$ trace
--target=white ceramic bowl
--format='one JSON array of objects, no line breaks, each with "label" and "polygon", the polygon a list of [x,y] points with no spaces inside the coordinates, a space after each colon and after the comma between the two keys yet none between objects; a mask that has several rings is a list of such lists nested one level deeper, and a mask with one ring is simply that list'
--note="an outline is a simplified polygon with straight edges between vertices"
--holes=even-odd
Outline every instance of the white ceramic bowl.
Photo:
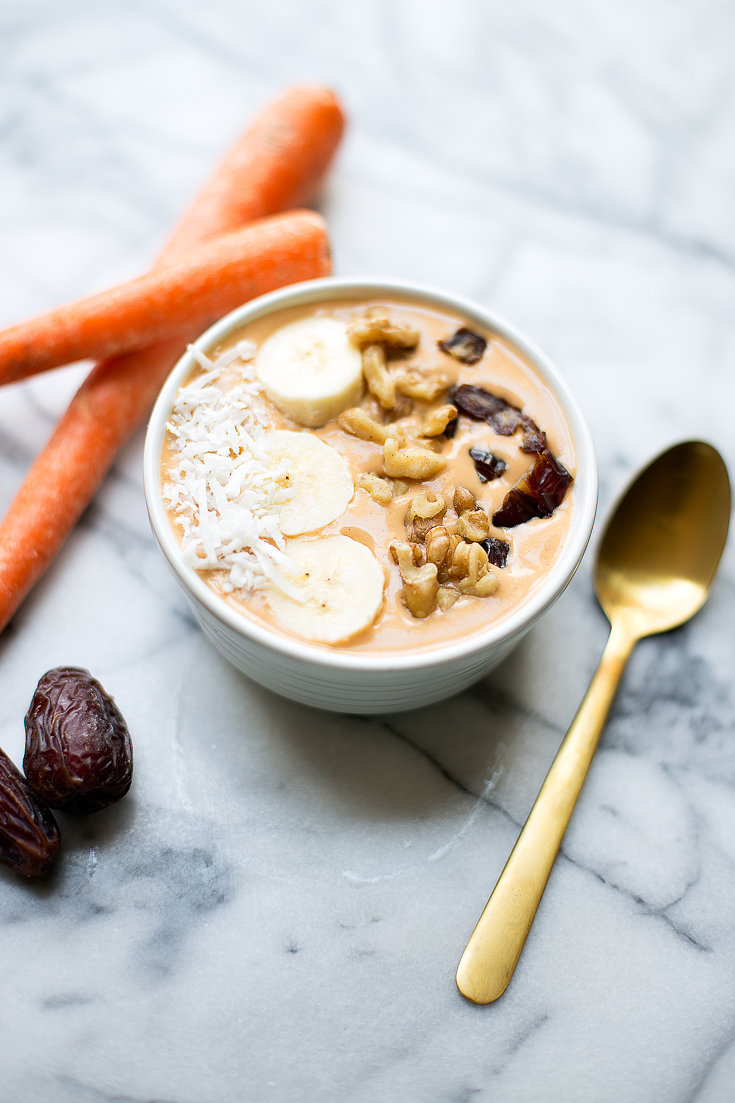
[{"label": "white ceramic bowl", "polygon": [[404,710],[427,705],[462,691],[499,663],[530,628],[550,608],[568,584],[582,558],[591,533],[597,502],[597,470],[590,432],[574,398],[545,356],[517,331],[481,305],[410,282],[332,277],[299,284],[267,294],[228,314],[199,337],[195,348],[207,354],[235,329],[275,310],[337,299],[404,298],[453,313],[508,340],[528,359],[559,403],[571,431],[577,458],[574,507],[568,537],[542,586],[504,620],[479,633],[432,650],[382,656],[339,650],[327,651],[298,640],[278,636],[263,625],[247,620],[220,599],[182,558],[162,500],[160,467],[165,428],[178,390],[196,364],[190,354],[185,354],[171,373],[160,394],[149,423],[144,459],[146,500],[154,534],[203,631],[225,657],[239,669],[264,686],[288,698],[323,709],[366,714]]}]

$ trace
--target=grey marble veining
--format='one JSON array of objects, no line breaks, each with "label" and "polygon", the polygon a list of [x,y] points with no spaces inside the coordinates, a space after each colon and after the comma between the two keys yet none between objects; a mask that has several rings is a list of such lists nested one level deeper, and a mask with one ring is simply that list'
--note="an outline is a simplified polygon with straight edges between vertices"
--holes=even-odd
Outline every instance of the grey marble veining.
[{"label": "grey marble veining", "polygon": [[[273,697],[224,664],[197,630],[152,540],[142,497],[142,432],[126,449],[59,559],[0,639],[0,745],[21,761],[24,714],[39,674],[57,663],[87,665],[115,695],[134,733],[135,787],[122,804],[85,820],[60,816],[64,855],[48,880],[31,885],[0,868],[0,1100],[4,1103],[537,1103],[718,1103],[731,1099],[735,1065],[735,552],[728,550],[709,605],[683,630],[641,644],[630,667],[512,985],[491,1008],[469,1006],[454,988],[455,965],[596,664],[607,630],[592,597],[587,560],[555,608],[491,676],[462,696],[430,709],[373,719],[322,714]],[[735,470],[732,411],[735,400],[735,86],[731,53],[735,7],[727,0],[607,4],[393,0],[244,2],[31,0],[0,6],[0,325],[10,323],[142,271],[215,160],[262,102],[299,79],[334,85],[352,117],[347,138],[323,198],[339,272],[418,278],[480,299],[527,331],[556,361],[583,405],[599,451],[603,510],[636,466],[673,440],[700,436],[715,442]],[[5,508],[85,371],[75,366],[3,391],[0,407],[0,507]]]}]

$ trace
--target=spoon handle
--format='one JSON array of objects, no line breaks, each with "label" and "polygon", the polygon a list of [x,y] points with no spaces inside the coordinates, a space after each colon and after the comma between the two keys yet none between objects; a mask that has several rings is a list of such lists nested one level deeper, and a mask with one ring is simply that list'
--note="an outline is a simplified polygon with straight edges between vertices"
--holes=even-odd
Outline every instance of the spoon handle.
[{"label": "spoon handle", "polygon": [[477,1004],[491,1003],[503,993],[515,969],[590,764],[627,660],[637,639],[622,622],[613,623],[612,630],[599,664],[586,694],[562,743],[521,833],[463,954],[457,972],[457,985],[462,995]]}]

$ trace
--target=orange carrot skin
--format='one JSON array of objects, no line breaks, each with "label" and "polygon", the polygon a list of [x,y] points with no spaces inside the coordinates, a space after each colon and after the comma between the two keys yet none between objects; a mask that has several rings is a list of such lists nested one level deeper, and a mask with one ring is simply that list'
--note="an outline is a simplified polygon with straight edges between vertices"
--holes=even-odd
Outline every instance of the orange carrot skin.
[{"label": "orange carrot skin", "polygon": [[140,278],[0,332],[0,385],[78,360],[124,355],[180,334],[189,341],[229,311],[263,291],[263,266],[270,266],[273,287],[284,285],[279,266],[284,266],[289,273],[300,257],[309,260],[322,258],[322,270],[328,270],[328,247],[325,223],[317,213],[308,210],[275,215],[219,237],[169,267],[158,266]]},{"label": "orange carrot skin", "polygon": [[[182,353],[182,338],[178,336],[139,352],[101,362],[85,381],[41,456],[34,465],[0,527],[0,628],[4,627],[15,608],[45,570],[49,561],[49,548],[58,549],[91,500],[111,462],[151,408],[163,382]],[[311,239],[293,225],[296,220],[290,217],[261,224],[274,237],[270,251],[263,242],[260,250],[261,274],[259,284],[253,283],[252,298],[280,286],[329,274],[330,266],[321,219],[311,217],[304,225],[311,225]],[[284,250],[283,229],[291,235],[290,251]],[[199,335],[198,327],[191,335],[191,339]]]},{"label": "orange carrot skin", "polygon": [[[138,353],[98,363],[81,387],[43,452],[38,456],[0,528],[0,630],[5,627],[27,594],[47,569],[97,491],[119,451],[147,415],[162,384],[184,349],[182,338],[175,338]],[[159,263],[173,264],[204,239],[237,227],[238,219],[274,214],[281,204],[302,202],[318,185],[332,157],[342,131],[342,115],[331,93],[309,88],[288,93],[265,110],[223,162],[190,211],[185,215],[159,259]],[[301,171],[297,157],[300,147],[319,153],[307,158]],[[251,184],[248,173],[257,160],[257,189]],[[253,132],[258,152],[256,157],[250,150]],[[241,190],[246,199],[239,207],[235,199]],[[291,133],[291,146],[283,141],[286,132]],[[267,136],[266,118],[271,129],[270,143]],[[269,157],[269,144],[276,151]],[[326,127],[326,139],[319,131]],[[314,270],[314,276],[328,273]]]},{"label": "orange carrot skin", "polygon": [[101,467],[106,472],[120,448],[139,423],[142,409],[151,407],[163,380],[181,355],[181,340],[174,338],[139,353],[107,361],[97,366],[77,394],[43,452],[31,469],[0,527],[0,628],[4,627],[27,593],[42,575],[98,489]]},{"label": "orange carrot skin", "polygon": [[196,198],[161,254],[157,263],[170,264],[215,235],[278,211],[306,204],[315,197],[340,141],[345,123],[340,105],[332,92],[318,87],[303,86],[292,89],[262,111],[251,127],[227,154],[212,178]]}]

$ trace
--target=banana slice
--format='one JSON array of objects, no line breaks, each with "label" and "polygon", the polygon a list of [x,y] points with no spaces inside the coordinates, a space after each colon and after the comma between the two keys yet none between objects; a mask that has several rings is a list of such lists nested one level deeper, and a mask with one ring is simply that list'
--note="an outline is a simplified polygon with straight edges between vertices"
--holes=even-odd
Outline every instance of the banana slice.
[{"label": "banana slice", "polygon": [[295,536],[316,531],[337,518],[345,511],[354,494],[354,485],[347,462],[336,450],[314,435],[283,430],[268,433],[263,445],[274,467],[283,459],[292,460],[291,465],[279,481],[280,485],[289,495],[281,506],[279,521],[281,532],[286,536]]},{"label": "banana slice", "polygon": [[300,573],[289,575],[289,581],[304,593],[308,599],[303,603],[296,602],[272,586],[266,592],[266,597],[272,611],[284,628],[307,640],[330,644],[344,643],[371,626],[382,606],[385,580],[383,569],[365,545],[344,536],[336,535],[313,540],[294,540],[287,543],[287,553]]},{"label": "banana slice", "polygon": [[256,360],[257,374],[267,396],[281,411],[301,425],[310,428],[319,427],[346,409],[359,403],[363,390],[362,355],[348,337],[347,324],[333,317],[319,316],[302,319],[277,329],[259,348]]}]

